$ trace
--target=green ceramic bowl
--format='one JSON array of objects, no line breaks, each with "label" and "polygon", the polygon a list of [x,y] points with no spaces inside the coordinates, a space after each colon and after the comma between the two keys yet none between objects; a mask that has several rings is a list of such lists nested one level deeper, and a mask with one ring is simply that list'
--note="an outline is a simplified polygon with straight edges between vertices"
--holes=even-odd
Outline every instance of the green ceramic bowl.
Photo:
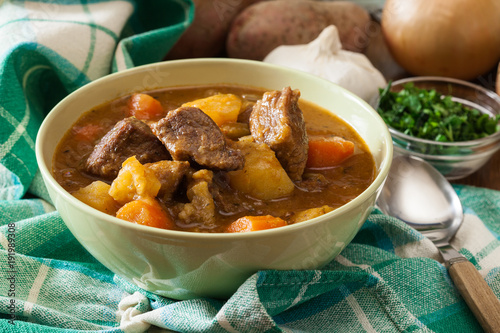
[{"label": "green ceramic bowl", "polygon": [[[117,275],[142,288],[154,293],[176,299],[188,299],[198,297],[226,298],[232,295],[243,282],[257,271],[269,269],[286,270],[316,269],[329,262],[350,242],[374,207],[376,198],[388,173],[392,159],[392,139],[386,126],[375,110],[362,100],[339,86],[309,74],[256,61],[228,59],[192,59],[165,62],[147,65],[110,75],[90,83],[69,95],[50,112],[40,128],[36,144],[36,153],[41,172],[53,202],[67,226],[80,243],[99,261]],[[165,230],[129,223],[91,208],[70,195],[55,181],[51,173],[54,152],[63,135],[82,114],[96,106],[130,93],[171,86],[205,84],[212,83],[233,83],[279,90],[286,85],[300,90],[302,98],[334,112],[355,128],[368,145],[376,161],[377,175],[372,185],[349,203],[329,213],[306,222],[275,229],[239,234],[207,234]]]}]

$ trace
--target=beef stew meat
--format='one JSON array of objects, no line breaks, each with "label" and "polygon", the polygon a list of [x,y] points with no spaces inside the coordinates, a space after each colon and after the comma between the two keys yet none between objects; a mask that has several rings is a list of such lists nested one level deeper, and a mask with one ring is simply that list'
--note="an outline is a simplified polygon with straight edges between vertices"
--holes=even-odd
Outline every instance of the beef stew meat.
[{"label": "beef stew meat", "polygon": [[233,170],[240,169],[244,163],[243,157],[239,151],[229,148],[226,143],[226,139],[217,124],[206,114],[198,108],[194,107],[181,107],[168,113],[166,117],[151,125],[152,130],[163,143],[175,160],[193,160],[198,164],[210,169],[227,170]]},{"label": "beef stew meat", "polygon": [[154,172],[160,183],[160,188],[157,196],[165,202],[172,200],[174,194],[190,168],[190,164],[186,161],[175,161],[163,160],[153,163],[149,163],[145,164],[146,167]]},{"label": "beef stew meat", "polygon": [[171,159],[167,150],[158,138],[153,133],[147,124],[133,117],[128,117],[118,122],[99,142],[95,147],[84,165],[87,172],[107,179],[112,179],[116,177],[124,161],[131,156],[135,156],[142,163],[148,163]]},{"label": "beef stew meat", "polygon": [[[278,91],[228,84],[174,87],[144,93],[147,98],[134,97],[138,103],[128,103],[132,96],[111,101],[84,114],[64,136],[54,154],[52,171],[55,178],[68,192],[92,207],[132,223],[188,232],[242,232],[267,229],[303,222],[334,210],[356,197],[370,185],[376,176],[374,160],[366,145],[352,127],[330,112],[300,98],[300,91],[286,87]],[[156,105],[154,111],[147,111],[153,97]],[[142,112],[134,112],[131,107],[140,107]],[[149,100],[148,104],[140,105],[141,100]]]},{"label": "beef stew meat", "polygon": [[249,120],[251,134],[255,141],[265,143],[275,152],[278,159],[293,181],[300,180],[306,165],[308,148],[308,139],[303,114],[298,104],[300,92],[297,90],[292,91],[290,87],[286,87],[281,91],[276,91],[266,92],[261,100],[258,101],[254,107]]}]

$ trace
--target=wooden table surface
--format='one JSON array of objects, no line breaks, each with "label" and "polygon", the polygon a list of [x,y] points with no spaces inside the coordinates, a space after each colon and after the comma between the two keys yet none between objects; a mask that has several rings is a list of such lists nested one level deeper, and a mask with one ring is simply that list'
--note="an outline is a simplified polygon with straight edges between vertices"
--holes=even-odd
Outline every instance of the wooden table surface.
[{"label": "wooden table surface", "polygon": [[469,176],[465,178],[453,181],[452,183],[463,184],[493,189],[500,190],[500,150],[498,150],[494,156],[480,169],[474,173]]},{"label": "wooden table surface", "polygon": [[[498,150],[484,166],[476,172],[465,178],[453,182],[457,183],[500,190],[500,150]],[[474,83],[482,86],[493,91],[497,90],[496,89],[497,66],[488,73],[471,81]]]}]

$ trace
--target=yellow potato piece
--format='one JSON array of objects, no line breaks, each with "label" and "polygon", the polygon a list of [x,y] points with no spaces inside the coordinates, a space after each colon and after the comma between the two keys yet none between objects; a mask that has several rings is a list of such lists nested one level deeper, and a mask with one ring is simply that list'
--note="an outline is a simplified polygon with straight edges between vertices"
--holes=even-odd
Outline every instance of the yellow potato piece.
[{"label": "yellow potato piece", "polygon": [[133,156],[124,161],[117,177],[112,183],[110,188],[109,193],[116,201],[123,205],[131,201],[146,197],[154,198],[158,194],[161,184],[154,172],[154,171],[144,166]]},{"label": "yellow potato piece", "polygon": [[206,98],[200,99],[185,103],[181,106],[186,107],[196,107],[200,109],[210,117],[219,126],[225,123],[232,122],[236,122],[242,105],[242,101],[238,96],[231,94],[218,94]]},{"label": "yellow potato piece", "polygon": [[118,207],[116,202],[113,198],[109,193],[110,185],[105,183],[101,181],[94,181],[94,182],[85,187],[81,188],[77,191],[73,193],[74,197],[88,205],[100,211],[108,214],[115,215]]},{"label": "yellow potato piece", "polygon": [[243,169],[235,171],[228,172],[230,183],[232,187],[255,198],[263,200],[268,200],[280,198],[289,195],[294,189],[294,184],[289,177],[277,159],[274,152],[265,144],[260,144],[252,142],[248,140],[242,140],[237,142],[237,146],[243,153],[245,157],[245,164]]},{"label": "yellow potato piece", "polygon": [[329,206],[325,205],[324,206],[315,208],[308,209],[297,213],[291,218],[290,222],[292,223],[296,223],[306,221],[325,214],[333,210],[333,208]]}]

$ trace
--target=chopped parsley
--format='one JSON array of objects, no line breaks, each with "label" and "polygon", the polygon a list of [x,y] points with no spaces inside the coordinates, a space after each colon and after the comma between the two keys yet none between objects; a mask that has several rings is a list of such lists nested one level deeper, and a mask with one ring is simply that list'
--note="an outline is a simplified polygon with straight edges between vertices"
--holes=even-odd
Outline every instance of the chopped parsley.
[{"label": "chopped parsley", "polygon": [[404,85],[402,90],[397,92],[391,92],[391,82],[383,89],[379,89],[380,97],[377,111],[381,116],[388,126],[410,136],[441,142],[452,142],[472,140],[488,136],[500,130],[500,114],[493,117],[476,109],[470,108],[458,102],[452,100],[452,96],[443,96],[432,89],[428,90],[415,87],[413,83],[408,83]]}]

